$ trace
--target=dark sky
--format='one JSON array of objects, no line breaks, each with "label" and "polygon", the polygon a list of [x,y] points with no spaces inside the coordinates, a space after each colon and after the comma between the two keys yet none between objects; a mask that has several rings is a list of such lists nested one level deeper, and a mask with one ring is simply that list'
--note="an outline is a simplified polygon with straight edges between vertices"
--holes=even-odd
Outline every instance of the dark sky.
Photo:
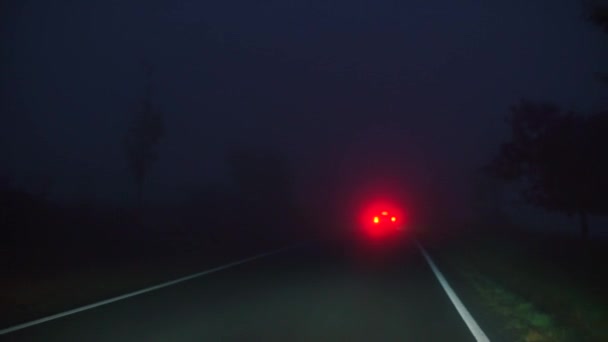
[{"label": "dark sky", "polygon": [[396,188],[414,198],[433,192],[449,193],[454,202],[462,203],[473,170],[490,156],[507,132],[503,120],[509,106],[522,98],[554,102],[567,108],[586,111],[607,104],[606,90],[594,80],[593,72],[606,68],[608,45],[603,33],[582,19],[581,1],[544,0],[450,1],[446,0],[394,1],[271,1],[157,1],[63,1],[2,1],[0,18],[1,60],[0,69],[1,161],[19,184],[38,184],[43,177],[52,177],[54,195],[61,197],[91,194],[102,199],[132,199],[132,189],[121,140],[132,112],[138,108],[145,88],[143,61],[155,67],[152,81],[154,104],[166,114],[167,134],[149,181],[150,198],[174,198],[199,184],[222,179],[224,154],[231,146],[264,144],[283,151],[292,158],[297,171],[300,192],[306,200],[346,201],[374,189]]}]

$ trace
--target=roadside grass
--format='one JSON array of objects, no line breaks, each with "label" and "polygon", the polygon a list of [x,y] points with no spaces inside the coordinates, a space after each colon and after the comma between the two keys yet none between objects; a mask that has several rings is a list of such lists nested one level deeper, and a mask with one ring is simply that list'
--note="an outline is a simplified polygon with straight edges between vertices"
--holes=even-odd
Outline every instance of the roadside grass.
[{"label": "roadside grass", "polygon": [[195,263],[182,261],[175,259],[153,265],[142,260],[121,261],[110,267],[97,265],[92,261],[89,269],[74,269],[53,273],[46,272],[27,274],[11,274],[0,286],[0,304],[3,309],[0,315],[1,328],[49,315],[126,293],[146,286],[150,286],[184,274],[195,269]]},{"label": "roadside grass", "polygon": [[[164,248],[152,248],[132,247],[141,255],[123,255],[119,252],[111,258],[104,254],[94,255],[77,254],[81,260],[72,262],[64,256],[51,262],[38,258],[21,264],[18,260],[12,261],[0,286],[0,329],[86,305],[171,280],[272,249],[282,247],[286,244],[278,241],[235,246],[228,241],[202,244],[194,247],[191,241],[174,240],[162,242]],[[47,259],[52,259],[53,255],[39,252],[43,255],[47,255]]]},{"label": "roadside grass", "polygon": [[[535,237],[519,232],[511,235],[508,231],[500,234],[476,232],[457,242],[445,246],[441,252],[444,260],[464,277],[474,289],[485,306],[504,319],[504,328],[521,337],[521,341],[608,341],[608,302],[604,294],[602,281],[605,265],[601,259],[590,260],[585,257],[579,257],[581,251],[575,248],[569,249],[547,240],[541,242]],[[552,248],[559,249],[557,255]],[[586,267],[580,266],[585,261]]]},{"label": "roadside grass", "polygon": [[528,300],[506,289],[496,282],[484,276],[477,272],[469,270],[464,272],[464,276],[472,285],[481,298],[483,303],[502,318],[505,323],[504,328],[510,331],[516,336],[520,336],[522,341],[531,342],[538,342],[553,341],[557,342],[574,340],[574,333],[569,329],[557,326],[553,317],[543,312]]}]

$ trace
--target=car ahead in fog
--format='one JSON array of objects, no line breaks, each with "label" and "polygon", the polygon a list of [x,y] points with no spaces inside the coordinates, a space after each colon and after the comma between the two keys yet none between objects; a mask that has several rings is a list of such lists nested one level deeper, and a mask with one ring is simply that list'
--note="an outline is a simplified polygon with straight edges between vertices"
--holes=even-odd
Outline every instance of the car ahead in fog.
[{"label": "car ahead in fog", "polygon": [[388,211],[382,211],[377,213],[371,217],[371,221],[367,226],[367,233],[373,237],[380,238],[388,238],[396,235],[400,235],[404,228],[403,224],[399,218],[394,214]]}]

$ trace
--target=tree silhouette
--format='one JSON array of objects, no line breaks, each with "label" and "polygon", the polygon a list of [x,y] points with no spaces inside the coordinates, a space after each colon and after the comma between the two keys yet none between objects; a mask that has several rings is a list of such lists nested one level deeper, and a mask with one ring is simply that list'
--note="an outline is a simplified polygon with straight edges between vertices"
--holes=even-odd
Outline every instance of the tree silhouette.
[{"label": "tree silhouette", "polygon": [[604,31],[608,34],[608,1],[592,0],[594,1],[588,1],[586,5],[587,9],[587,16],[590,21],[594,24],[598,26]]},{"label": "tree silhouette", "polygon": [[[152,165],[158,158],[158,152],[157,147],[165,132],[162,113],[154,109],[151,103],[149,87],[149,80],[148,82],[148,88],[145,95],[141,109],[134,116],[125,137],[125,147],[129,165],[135,181],[136,189],[136,195],[138,203],[141,209],[143,203],[143,190],[146,177]],[[148,68],[148,79],[151,71]]]},{"label": "tree silhouette", "polygon": [[552,211],[579,215],[581,223],[581,237],[586,240],[589,233],[587,218],[589,214],[608,214],[608,206],[605,198],[607,170],[607,158],[602,146],[607,146],[608,122],[606,113],[599,113],[589,117],[585,117],[571,113],[563,113],[555,106],[548,104],[539,104],[523,101],[518,105],[513,107],[507,122],[511,125],[511,140],[501,146],[498,156],[486,168],[493,175],[508,182],[517,182],[521,185],[523,197],[530,203]]},{"label": "tree silhouette", "polygon": [[[592,23],[600,28],[604,33],[608,33],[608,1],[604,0],[588,0],[585,4],[585,10],[587,19]],[[597,74],[599,79],[606,84],[608,84],[608,72],[598,72]]]}]

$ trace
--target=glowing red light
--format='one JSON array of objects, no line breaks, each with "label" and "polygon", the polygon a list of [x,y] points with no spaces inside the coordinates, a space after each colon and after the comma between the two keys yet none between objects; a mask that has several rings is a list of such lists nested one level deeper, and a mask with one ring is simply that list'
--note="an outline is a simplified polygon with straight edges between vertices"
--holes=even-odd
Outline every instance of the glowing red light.
[{"label": "glowing red light", "polygon": [[359,214],[358,219],[359,228],[362,234],[361,237],[365,239],[371,239],[370,241],[378,242],[386,240],[390,241],[392,236],[396,232],[405,228],[409,219],[407,213],[399,206],[386,199],[375,199],[358,209]]}]

